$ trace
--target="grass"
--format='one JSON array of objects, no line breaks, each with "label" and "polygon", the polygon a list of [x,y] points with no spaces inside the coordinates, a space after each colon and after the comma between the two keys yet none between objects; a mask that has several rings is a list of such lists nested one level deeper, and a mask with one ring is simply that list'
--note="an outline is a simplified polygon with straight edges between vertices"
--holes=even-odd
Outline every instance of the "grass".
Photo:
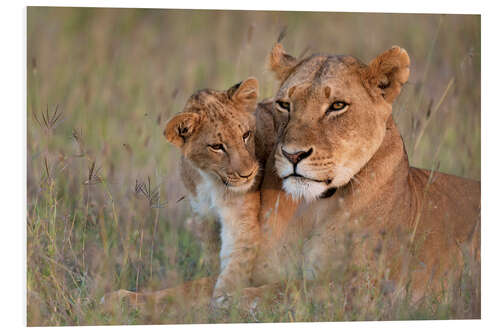
[{"label": "grass", "polygon": [[[477,278],[477,272],[467,266],[459,283],[464,294],[431,295],[417,306],[403,300],[393,303],[371,290],[361,290],[348,302],[349,290],[341,288],[332,289],[328,301],[316,302],[303,290],[271,308],[261,309],[250,317],[235,310],[214,317],[205,309],[186,309],[185,313],[161,314],[142,312],[127,308],[115,314],[104,313],[97,303],[104,293],[118,289],[151,290],[175,286],[185,281],[216,274],[217,268],[196,237],[186,230],[184,222],[190,214],[178,176],[178,151],[166,143],[162,133],[166,120],[181,109],[192,91],[206,87],[223,89],[251,75],[259,79],[261,97],[271,97],[278,84],[266,70],[266,56],[286,25],[288,33],[283,42],[287,51],[295,55],[320,51],[354,55],[366,62],[394,44],[404,47],[410,55],[412,63],[410,79],[394,108],[394,115],[403,136],[412,165],[480,180],[480,17],[463,15],[420,15],[333,13],[96,9],[29,7],[27,23],[28,188],[27,252],[28,326],[261,321],[387,320],[467,318],[478,314],[478,294],[469,288]],[[339,274],[336,286],[341,286],[343,275]]]}]

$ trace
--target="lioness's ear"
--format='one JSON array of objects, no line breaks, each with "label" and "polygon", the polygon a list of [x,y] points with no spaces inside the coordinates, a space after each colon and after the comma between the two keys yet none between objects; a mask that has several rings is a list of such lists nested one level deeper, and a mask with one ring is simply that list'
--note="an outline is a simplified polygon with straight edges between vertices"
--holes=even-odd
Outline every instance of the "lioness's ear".
[{"label": "lioness's ear", "polygon": [[257,101],[258,95],[259,84],[256,78],[251,77],[233,86],[227,90],[228,97],[236,103],[246,107],[249,111],[253,112]]},{"label": "lioness's ear", "polygon": [[409,67],[410,65],[410,61],[407,51],[397,46],[393,46],[392,48],[384,52],[371,61],[367,67],[363,70],[364,72],[366,82],[381,95],[388,103],[392,103],[399,94],[402,87],[407,81],[410,73]]},{"label": "lioness's ear", "polygon": [[277,79],[281,81],[285,80],[289,75],[298,62],[296,58],[286,53],[285,52],[282,45],[280,43],[276,43],[273,48],[270,55],[270,68],[274,73]]},{"label": "lioness's ear", "polygon": [[195,113],[187,112],[185,113],[181,113],[173,117],[167,124],[163,133],[167,140],[171,143],[179,147],[183,145],[188,137],[192,135],[199,125],[200,121],[200,115]]}]

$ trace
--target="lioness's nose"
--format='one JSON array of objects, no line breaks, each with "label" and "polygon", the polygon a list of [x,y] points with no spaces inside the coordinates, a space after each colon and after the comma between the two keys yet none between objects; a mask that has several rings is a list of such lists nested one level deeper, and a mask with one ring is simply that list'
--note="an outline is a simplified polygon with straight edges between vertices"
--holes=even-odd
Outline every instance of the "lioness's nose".
[{"label": "lioness's nose", "polygon": [[308,149],[310,150],[304,151],[299,151],[294,153],[290,153],[286,151],[282,146],[281,150],[283,154],[292,164],[296,164],[300,162],[302,160],[308,157],[312,154],[313,150],[313,148]]}]

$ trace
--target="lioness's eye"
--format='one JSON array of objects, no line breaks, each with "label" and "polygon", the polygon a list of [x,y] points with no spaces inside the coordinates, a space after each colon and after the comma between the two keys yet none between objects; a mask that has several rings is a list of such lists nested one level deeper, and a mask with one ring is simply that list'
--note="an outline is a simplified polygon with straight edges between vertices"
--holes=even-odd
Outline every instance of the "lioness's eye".
[{"label": "lioness's eye", "polygon": [[214,150],[215,151],[224,151],[224,146],[221,144],[214,144],[212,145],[208,145],[210,149]]},{"label": "lioness's eye", "polygon": [[246,141],[249,137],[251,132],[250,131],[246,131],[248,132],[245,132],[243,136],[243,139],[246,143]]},{"label": "lioness's eye", "polygon": [[280,101],[276,101],[276,103],[280,108],[285,110],[289,112],[290,110],[290,103],[288,102]]},{"label": "lioness's eye", "polygon": [[331,104],[327,111],[327,113],[330,112],[337,112],[345,109],[348,105],[348,104],[342,101],[335,101],[335,102]]}]

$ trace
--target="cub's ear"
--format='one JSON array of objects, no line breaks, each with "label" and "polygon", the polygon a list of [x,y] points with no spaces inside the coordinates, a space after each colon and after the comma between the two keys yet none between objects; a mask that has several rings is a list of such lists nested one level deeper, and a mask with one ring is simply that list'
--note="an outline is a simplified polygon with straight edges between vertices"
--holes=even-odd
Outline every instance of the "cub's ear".
[{"label": "cub's ear", "polygon": [[196,130],[199,126],[200,122],[200,115],[195,113],[185,112],[186,113],[181,113],[173,117],[167,124],[163,133],[167,140],[171,143],[179,147],[181,147],[185,143],[186,139],[192,135]]},{"label": "cub's ear", "polygon": [[368,84],[373,90],[381,95],[388,103],[392,103],[399,94],[402,87],[408,80],[410,72],[410,59],[406,50],[398,46],[394,46],[381,54],[371,61],[367,67],[362,70],[364,75],[364,82]]},{"label": "cub's ear", "polygon": [[243,106],[248,110],[252,112],[254,111],[258,96],[258,92],[259,86],[258,82],[256,78],[251,77],[233,86],[227,90],[228,97],[236,103]]},{"label": "cub's ear", "polygon": [[276,43],[273,48],[270,54],[269,62],[270,68],[274,73],[276,78],[280,81],[284,81],[289,75],[293,69],[298,63],[296,58],[286,53],[285,52],[282,45],[280,43]]}]

